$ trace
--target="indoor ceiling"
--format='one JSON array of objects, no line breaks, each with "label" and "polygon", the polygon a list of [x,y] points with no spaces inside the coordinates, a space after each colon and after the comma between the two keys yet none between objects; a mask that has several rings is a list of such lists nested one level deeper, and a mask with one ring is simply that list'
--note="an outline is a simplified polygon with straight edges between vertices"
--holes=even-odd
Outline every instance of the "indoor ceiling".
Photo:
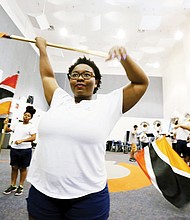
[{"label": "indoor ceiling", "polygon": [[[34,0],[30,1],[22,0],[7,0],[6,2],[10,4],[15,14],[13,20],[17,25],[25,37],[32,38],[39,36],[46,38],[48,42],[85,50],[92,50],[108,52],[111,47],[115,45],[125,45],[129,55],[132,57],[144,68],[148,75],[157,76],[162,76],[163,72],[162,67],[166,59],[180,41],[185,33],[187,22],[190,17],[190,0]],[[68,67],[81,53],[48,47],[48,51],[53,68],[57,72],[66,72]],[[105,63],[105,59],[101,57],[86,55],[94,60],[100,68],[103,73],[124,74],[123,70],[117,60]],[[176,39],[176,32],[178,38]]]}]

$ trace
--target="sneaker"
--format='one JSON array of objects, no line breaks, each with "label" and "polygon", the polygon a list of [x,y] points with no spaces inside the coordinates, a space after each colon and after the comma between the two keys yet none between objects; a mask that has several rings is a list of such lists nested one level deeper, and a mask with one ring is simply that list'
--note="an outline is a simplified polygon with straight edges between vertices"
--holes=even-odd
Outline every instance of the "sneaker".
[{"label": "sneaker", "polygon": [[11,193],[16,191],[17,190],[17,186],[12,186],[11,184],[3,193],[4,195],[8,195],[11,194]]},{"label": "sneaker", "polygon": [[130,158],[129,161],[132,162],[136,162],[136,159],[134,158]]},{"label": "sneaker", "polygon": [[23,194],[23,187],[21,186],[19,186],[16,191],[15,194],[15,196],[19,196]]}]

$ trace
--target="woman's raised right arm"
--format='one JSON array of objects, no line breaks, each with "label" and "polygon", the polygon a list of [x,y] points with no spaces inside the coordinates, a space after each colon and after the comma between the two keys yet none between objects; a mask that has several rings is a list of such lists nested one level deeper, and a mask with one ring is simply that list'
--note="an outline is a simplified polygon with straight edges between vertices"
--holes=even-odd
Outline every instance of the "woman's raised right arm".
[{"label": "woman's raised right arm", "polygon": [[53,95],[54,91],[59,87],[55,78],[55,76],[50,63],[46,49],[47,43],[46,45],[46,40],[40,37],[36,37],[36,46],[38,47],[40,55],[40,73],[43,86],[45,97],[49,105],[51,104],[51,102]]}]

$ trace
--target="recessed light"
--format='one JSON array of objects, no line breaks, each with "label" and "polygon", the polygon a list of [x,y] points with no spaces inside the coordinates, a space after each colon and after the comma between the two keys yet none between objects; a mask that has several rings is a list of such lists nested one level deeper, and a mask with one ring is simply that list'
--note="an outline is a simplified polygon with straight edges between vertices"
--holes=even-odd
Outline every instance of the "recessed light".
[{"label": "recessed light", "polygon": [[125,37],[125,31],[123,29],[119,29],[119,31],[117,33],[117,38],[120,39],[124,39]]},{"label": "recessed light", "polygon": [[183,32],[179,30],[177,31],[176,32],[174,36],[175,40],[181,40],[183,37]]},{"label": "recessed light", "polygon": [[66,28],[65,27],[60,30],[60,35],[64,37],[68,35],[68,32]]}]

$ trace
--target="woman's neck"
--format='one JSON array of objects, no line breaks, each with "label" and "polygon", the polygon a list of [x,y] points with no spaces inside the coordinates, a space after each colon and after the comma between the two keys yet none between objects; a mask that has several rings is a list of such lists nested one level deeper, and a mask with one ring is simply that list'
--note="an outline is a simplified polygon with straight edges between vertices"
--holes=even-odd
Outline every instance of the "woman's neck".
[{"label": "woman's neck", "polygon": [[75,102],[75,103],[79,103],[84,100],[91,100],[92,99],[91,95],[90,97],[76,97],[74,98]]}]

